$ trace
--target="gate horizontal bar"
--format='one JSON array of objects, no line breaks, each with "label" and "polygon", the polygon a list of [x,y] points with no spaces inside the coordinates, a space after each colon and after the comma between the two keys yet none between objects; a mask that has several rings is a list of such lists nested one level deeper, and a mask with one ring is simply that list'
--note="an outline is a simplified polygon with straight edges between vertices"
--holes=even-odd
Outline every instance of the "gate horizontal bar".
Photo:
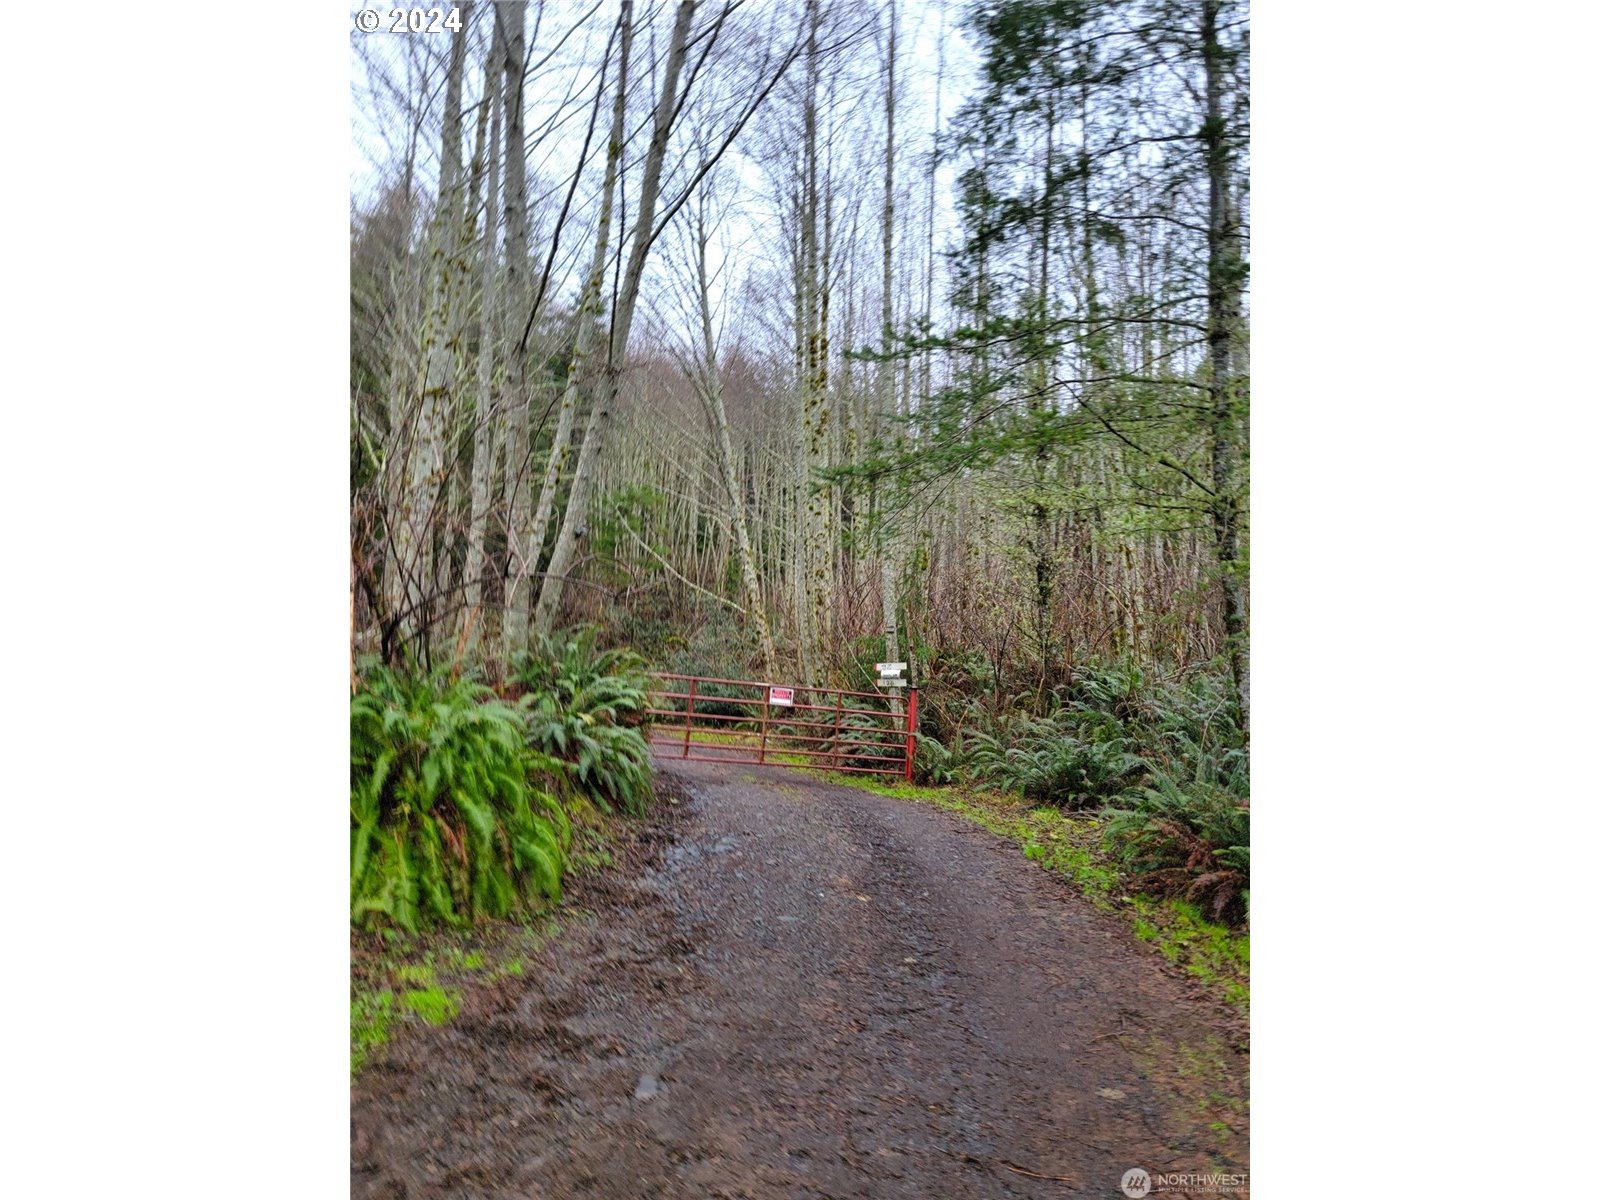
[{"label": "gate horizontal bar", "polygon": [[761,681],[727,679],[656,672],[653,677],[666,680],[694,681],[701,684],[713,684],[743,686],[765,689],[775,686],[782,687],[792,687],[796,693],[805,692],[819,694],[854,696],[876,699],[883,699],[882,693],[860,691],[824,686],[817,686],[794,684],[773,684]]},{"label": "gate horizontal bar", "polygon": [[[831,705],[794,704],[768,706],[762,698],[727,697],[697,693],[691,697],[688,693],[652,692],[652,697],[659,699],[691,699],[703,703],[708,702],[747,705],[752,705],[759,708],[770,707],[776,709],[817,711],[894,718],[894,714],[887,709],[869,709],[838,707]],[[684,709],[663,710],[680,715]]]}]

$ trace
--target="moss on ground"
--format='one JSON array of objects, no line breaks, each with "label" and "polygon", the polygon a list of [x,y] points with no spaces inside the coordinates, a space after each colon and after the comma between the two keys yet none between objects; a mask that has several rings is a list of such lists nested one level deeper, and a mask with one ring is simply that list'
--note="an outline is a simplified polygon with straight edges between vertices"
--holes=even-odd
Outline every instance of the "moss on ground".
[{"label": "moss on ground", "polygon": [[[517,919],[491,922],[473,928],[409,934],[395,929],[353,934],[351,968],[351,1073],[356,1074],[402,1023],[417,1022],[435,1026],[445,1024],[459,1012],[463,990],[468,983],[523,975],[528,961],[559,930],[564,920],[578,914],[573,910],[552,908]],[[590,804],[580,801],[568,807],[574,826],[574,842],[569,857],[569,874],[582,876],[613,865],[608,820]]]}]

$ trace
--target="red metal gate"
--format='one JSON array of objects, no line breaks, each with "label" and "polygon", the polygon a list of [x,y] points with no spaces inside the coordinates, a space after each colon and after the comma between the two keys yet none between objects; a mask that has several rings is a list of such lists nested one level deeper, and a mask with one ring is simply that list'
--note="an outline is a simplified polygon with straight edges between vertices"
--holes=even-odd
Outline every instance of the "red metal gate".
[{"label": "red metal gate", "polygon": [[917,723],[917,689],[907,688],[903,715],[890,712],[890,697],[883,693],[660,673],[661,688],[650,693],[650,742],[660,754],[701,761],[798,766],[911,778]]}]

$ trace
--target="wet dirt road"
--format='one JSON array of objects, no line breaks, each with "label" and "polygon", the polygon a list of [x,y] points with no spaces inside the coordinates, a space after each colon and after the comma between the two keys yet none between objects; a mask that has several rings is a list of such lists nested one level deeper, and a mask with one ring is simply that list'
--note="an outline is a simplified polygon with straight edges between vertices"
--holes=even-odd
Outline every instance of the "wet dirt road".
[{"label": "wet dirt road", "polygon": [[451,1025],[407,1031],[357,1079],[352,1102],[352,1194],[363,1197],[911,1198],[1120,1196],[1123,1171],[1244,1174],[1248,1168],[1247,1069],[1236,1020],[1177,976],[1115,916],[1100,912],[993,835],[937,808],[821,783],[797,771],[662,759],[661,792],[678,800],[644,834],[627,869],[578,889],[575,902],[587,912],[522,975],[474,990]]}]

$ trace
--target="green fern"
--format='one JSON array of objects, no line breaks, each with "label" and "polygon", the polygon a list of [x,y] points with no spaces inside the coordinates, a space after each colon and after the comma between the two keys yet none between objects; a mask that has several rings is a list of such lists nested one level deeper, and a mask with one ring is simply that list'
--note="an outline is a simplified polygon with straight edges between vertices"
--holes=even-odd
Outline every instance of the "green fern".
[{"label": "green fern", "polygon": [[429,922],[459,926],[559,897],[572,828],[558,801],[531,778],[560,768],[526,746],[520,714],[474,681],[433,674],[397,672],[370,661],[363,664],[363,687],[351,700],[351,920],[370,925],[384,919],[412,932]]},{"label": "green fern", "polygon": [[1151,714],[1153,710],[1149,695],[1150,681],[1146,668],[1127,660],[1111,666],[1080,665],[1077,669],[1068,694],[1069,702],[1080,709],[1110,714],[1120,721],[1136,721]]},{"label": "green fern", "polygon": [[565,705],[583,711],[609,705],[618,714],[633,717],[643,712],[649,681],[646,663],[640,656],[626,649],[597,650],[595,632],[589,628],[562,637],[540,637],[535,646],[512,657],[510,679],[527,692],[553,695]]},{"label": "green fern", "polygon": [[956,781],[959,770],[959,760],[956,752],[931,735],[919,734],[916,741],[913,763],[914,776],[918,783],[940,785]]},{"label": "green fern", "polygon": [[1237,922],[1245,919],[1249,880],[1249,823],[1248,792],[1241,789],[1248,769],[1241,756],[1209,756],[1191,762],[1187,778],[1166,770],[1153,771],[1152,784],[1126,796],[1127,806],[1110,811],[1105,833],[1108,845],[1136,875],[1142,889],[1159,894],[1178,895],[1210,908],[1212,917]]},{"label": "green fern", "polygon": [[1121,725],[1113,718],[1084,722],[1079,714],[1064,710],[1045,720],[1020,717],[998,724],[996,734],[977,732],[970,735],[966,761],[968,774],[977,781],[1019,793],[1032,802],[1069,809],[1095,808],[1118,796],[1143,773],[1147,765],[1128,738],[1109,735]]},{"label": "green fern", "polygon": [[597,650],[592,630],[560,638],[545,638],[512,661],[511,677],[523,693],[518,704],[527,745],[551,759],[568,782],[606,808],[620,805],[634,816],[644,813],[653,794],[648,742],[639,727],[648,703],[650,680],[642,659],[628,650]]}]

